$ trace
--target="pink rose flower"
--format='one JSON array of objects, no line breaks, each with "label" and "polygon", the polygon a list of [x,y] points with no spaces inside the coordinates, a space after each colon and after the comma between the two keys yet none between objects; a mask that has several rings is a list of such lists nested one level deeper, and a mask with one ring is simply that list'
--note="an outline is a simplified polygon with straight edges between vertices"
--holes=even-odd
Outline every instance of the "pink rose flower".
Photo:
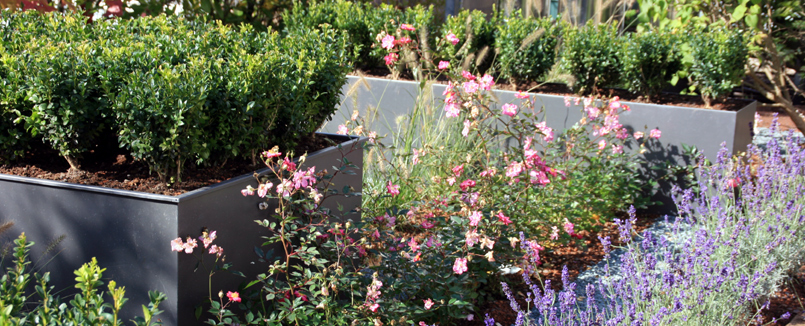
[{"label": "pink rose flower", "polygon": [[338,129],[337,134],[346,135],[348,132],[348,128],[344,125],[339,125]]},{"label": "pink rose flower", "polygon": [[467,265],[467,259],[465,258],[456,258],[456,259],[453,266],[453,270],[456,274],[460,275],[467,271],[468,270]]},{"label": "pink rose flower", "polygon": [[455,34],[451,32],[449,32],[446,36],[446,40],[452,44],[455,45],[459,42],[459,40]]},{"label": "pink rose flower", "polygon": [[612,153],[615,154],[619,154],[623,153],[623,146],[619,145],[612,145]]},{"label": "pink rose flower", "polygon": [[460,114],[460,106],[456,103],[447,103],[445,106],[446,117],[458,117]]},{"label": "pink rose flower", "polygon": [[464,169],[463,164],[457,166],[452,169],[452,171],[456,177],[460,177]]},{"label": "pink rose flower", "polygon": [[651,130],[649,136],[651,138],[659,139],[661,136],[661,132],[659,129],[655,128],[656,129]]},{"label": "pink rose flower", "polygon": [[466,180],[460,184],[460,189],[461,187],[462,191],[467,191],[468,189],[476,186],[476,182],[474,180],[468,179]]},{"label": "pink rose flower", "polygon": [[438,69],[440,70],[444,70],[449,68],[449,62],[447,61],[440,61],[438,65]]},{"label": "pink rose flower", "polygon": [[487,74],[485,74],[480,80],[480,84],[481,88],[488,91],[494,85],[494,81],[493,77]]},{"label": "pink rose flower", "polygon": [[471,226],[477,226],[480,221],[482,217],[482,213],[478,211],[473,211],[469,217]]},{"label": "pink rose flower", "polygon": [[727,185],[732,188],[738,187],[740,185],[741,179],[737,177],[736,178],[732,178],[727,180]]},{"label": "pink rose flower", "polygon": [[564,220],[564,222],[565,222],[563,226],[565,232],[569,234],[573,234],[574,232],[574,224],[570,222],[569,221],[566,217]]},{"label": "pink rose flower", "polygon": [[469,80],[475,80],[476,78],[473,74],[465,70],[463,71],[462,72],[462,77]]},{"label": "pink rose flower", "polygon": [[599,150],[603,150],[606,146],[607,145],[606,140],[602,139],[603,140],[600,140],[598,144],[598,148]]},{"label": "pink rose flower", "polygon": [[381,44],[382,48],[389,50],[390,50],[394,47],[395,43],[395,39],[393,35],[387,35],[382,39]]},{"label": "pink rose flower", "polygon": [[387,186],[387,191],[390,195],[395,196],[400,194],[399,188],[400,186],[399,185],[395,185],[390,181],[388,181]]},{"label": "pink rose flower", "polygon": [[525,99],[529,98],[529,96],[528,94],[521,91],[520,91],[515,94],[515,96],[516,98],[521,99]]},{"label": "pink rose flower", "polygon": [[389,54],[384,57],[384,58],[386,65],[392,65],[398,60],[399,56],[397,53],[389,53]]},{"label": "pink rose flower", "polygon": [[634,138],[637,140],[641,139],[644,135],[644,133],[639,131],[638,131],[634,133]]},{"label": "pink rose flower", "polygon": [[508,116],[512,117],[517,114],[517,107],[515,104],[507,103],[502,106],[502,113]]},{"label": "pink rose flower", "polygon": [[618,96],[616,96],[610,101],[609,106],[609,108],[615,110],[621,108],[622,106],[621,104]]},{"label": "pink rose flower", "polygon": [[471,123],[469,120],[465,120],[463,124],[464,126],[464,127],[462,131],[462,135],[465,137],[467,137],[469,133],[471,125]]},{"label": "pink rose flower", "polygon": [[228,291],[226,295],[230,301],[241,302],[241,299],[238,292],[234,292]]},{"label": "pink rose flower", "polygon": [[410,31],[414,31],[415,29],[412,25],[408,24],[401,24],[400,29]]},{"label": "pink rose flower", "polygon": [[424,306],[426,310],[432,309],[431,308],[434,304],[434,303],[430,298],[426,300],[422,300],[424,301]]},{"label": "pink rose flower", "polygon": [[471,81],[463,83],[463,88],[466,93],[471,94],[475,93],[478,89],[480,85],[476,82],[476,81],[472,80]]},{"label": "pink rose flower", "polygon": [[497,215],[499,221],[503,223],[504,225],[508,225],[512,223],[512,222],[509,217],[505,216],[503,213],[504,212],[499,212]]}]

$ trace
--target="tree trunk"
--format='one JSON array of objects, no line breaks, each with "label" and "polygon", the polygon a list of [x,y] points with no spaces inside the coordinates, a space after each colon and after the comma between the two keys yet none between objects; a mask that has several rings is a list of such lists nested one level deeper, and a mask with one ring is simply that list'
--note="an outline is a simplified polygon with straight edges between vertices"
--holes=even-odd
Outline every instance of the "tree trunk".
[{"label": "tree trunk", "polygon": [[80,165],[78,159],[74,157],[67,155],[64,156],[70,166],[70,172],[75,172],[80,171]]}]

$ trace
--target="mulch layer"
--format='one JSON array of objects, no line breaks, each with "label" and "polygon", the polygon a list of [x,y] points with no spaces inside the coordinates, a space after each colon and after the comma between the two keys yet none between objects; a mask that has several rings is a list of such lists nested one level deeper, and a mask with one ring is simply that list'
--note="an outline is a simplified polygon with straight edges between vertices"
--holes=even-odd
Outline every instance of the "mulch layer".
[{"label": "mulch layer", "polygon": [[[156,173],[151,171],[144,162],[135,160],[122,149],[109,146],[96,148],[85,155],[81,161],[81,171],[71,172],[67,161],[51,148],[40,143],[32,145],[23,158],[0,166],[0,173],[95,186],[173,196],[218,183],[265,168],[264,164],[258,155],[256,165],[249,159],[230,159],[220,164],[208,166],[198,166],[190,162],[186,162],[181,181],[169,185],[159,179]],[[293,153],[310,153],[331,146],[329,141],[323,137],[314,134],[301,140]]]}]

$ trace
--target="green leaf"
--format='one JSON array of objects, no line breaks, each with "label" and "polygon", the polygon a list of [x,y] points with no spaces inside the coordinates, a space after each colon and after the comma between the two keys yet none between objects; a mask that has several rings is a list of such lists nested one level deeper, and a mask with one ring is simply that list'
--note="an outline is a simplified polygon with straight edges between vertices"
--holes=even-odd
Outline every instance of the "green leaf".
[{"label": "green leaf", "polygon": [[741,4],[734,9],[730,22],[733,23],[741,20],[748,9],[745,4]]}]

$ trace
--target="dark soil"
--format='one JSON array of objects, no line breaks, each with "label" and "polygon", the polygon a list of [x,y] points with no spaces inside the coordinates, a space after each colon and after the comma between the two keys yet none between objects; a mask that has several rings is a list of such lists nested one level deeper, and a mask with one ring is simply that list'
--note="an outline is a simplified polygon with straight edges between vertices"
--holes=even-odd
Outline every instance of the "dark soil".
[{"label": "dark soil", "polygon": [[[699,95],[683,95],[676,93],[663,93],[654,98],[649,101],[646,97],[635,95],[627,90],[614,88],[604,88],[598,90],[598,94],[612,97],[616,96],[625,101],[641,103],[648,103],[687,107],[705,108],[705,104]],[[536,93],[574,97],[578,95],[571,90],[567,85],[556,83],[539,83],[535,82],[519,83],[514,88],[511,83],[499,80],[494,88],[502,90],[509,90],[526,91]],[[750,100],[735,98],[730,98],[723,101],[712,103],[711,109],[719,110],[736,111],[746,106]],[[367,71],[359,71],[355,74],[370,77],[390,79],[391,76],[387,68],[378,68]],[[412,76],[403,73],[400,77],[401,80],[412,79]],[[437,82],[446,83],[446,80],[437,80]]]},{"label": "dark soil", "polygon": [[[169,185],[160,181],[156,173],[151,173],[144,162],[135,160],[122,149],[111,147],[96,149],[85,155],[81,161],[81,172],[68,172],[69,168],[67,161],[51,148],[42,144],[34,144],[24,157],[12,163],[0,165],[0,173],[80,184],[174,196],[259,170],[265,167],[258,156],[257,165],[253,165],[251,159],[231,159],[220,164],[208,166],[197,166],[191,162],[186,162],[182,174],[182,180]],[[330,140],[314,134],[301,140],[293,153],[310,153],[331,146]]]},{"label": "dark soil", "polygon": [[[796,315],[805,312],[805,265],[789,274],[789,278],[781,287],[774,297],[770,298],[770,307],[762,313],[763,325],[778,326],[788,325]],[[775,318],[778,318],[787,312],[791,313],[791,318],[785,320],[781,320],[771,323]]]}]

